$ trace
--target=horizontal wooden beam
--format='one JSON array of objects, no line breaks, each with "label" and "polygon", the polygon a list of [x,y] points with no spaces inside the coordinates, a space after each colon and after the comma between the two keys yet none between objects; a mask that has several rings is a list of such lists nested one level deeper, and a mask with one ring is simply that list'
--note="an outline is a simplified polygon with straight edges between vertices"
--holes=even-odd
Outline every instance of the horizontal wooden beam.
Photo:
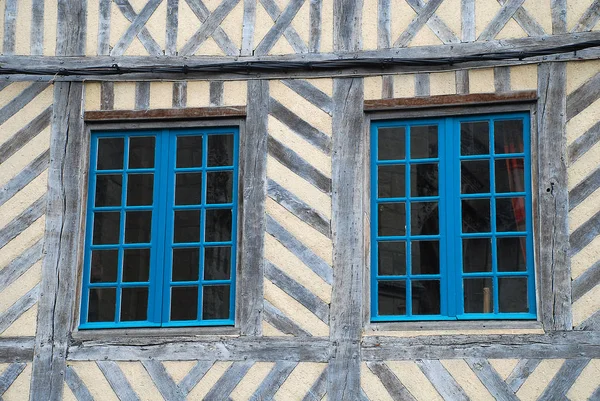
[{"label": "horizontal wooden beam", "polygon": [[137,110],[112,110],[90,111],[85,112],[84,119],[88,122],[128,121],[143,120],[160,120],[183,119],[216,118],[246,117],[246,106],[227,106],[225,107],[203,107],[199,108],[169,109]]},{"label": "horizontal wooden beam", "polygon": [[343,77],[419,72],[427,72],[526,64],[555,61],[567,61],[600,58],[600,43],[597,32],[581,32],[559,35],[429,46],[394,48],[354,52],[290,54],[282,55],[233,57],[181,56],[132,56],[60,57],[38,56],[0,56],[0,78],[11,80],[63,80],[68,81],[99,80],[103,81],[215,79],[222,80],[292,78],[330,76]]},{"label": "horizontal wooden beam", "polygon": [[0,338],[0,363],[10,363],[24,361],[33,361],[34,337],[19,337],[17,338],[7,337],[5,338]]},{"label": "horizontal wooden beam", "polygon": [[477,94],[457,95],[444,95],[424,97],[400,98],[369,100],[364,101],[364,111],[374,111],[395,109],[399,108],[406,109],[430,107],[457,106],[455,105],[465,106],[483,104],[496,104],[530,102],[537,100],[537,91],[519,91],[521,92],[503,93]]}]

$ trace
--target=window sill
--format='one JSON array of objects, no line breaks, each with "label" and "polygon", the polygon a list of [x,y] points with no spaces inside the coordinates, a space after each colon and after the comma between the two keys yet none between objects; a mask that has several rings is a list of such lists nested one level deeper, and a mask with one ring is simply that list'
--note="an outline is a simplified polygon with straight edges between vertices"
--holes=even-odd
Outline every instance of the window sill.
[{"label": "window sill", "polygon": [[71,336],[74,341],[79,342],[100,340],[105,341],[108,339],[118,341],[123,339],[140,340],[151,338],[159,338],[172,337],[173,339],[185,337],[192,339],[196,337],[209,336],[240,336],[240,329],[236,327],[212,326],[214,327],[157,328],[140,328],[118,329],[75,330]]},{"label": "window sill", "polygon": [[365,331],[372,335],[376,332],[382,332],[393,331],[397,332],[406,331],[451,331],[459,334],[467,330],[538,330],[542,331],[543,327],[540,321],[496,320],[474,320],[472,321],[426,321],[412,322],[408,321],[402,322],[392,322],[368,323],[365,328]]}]

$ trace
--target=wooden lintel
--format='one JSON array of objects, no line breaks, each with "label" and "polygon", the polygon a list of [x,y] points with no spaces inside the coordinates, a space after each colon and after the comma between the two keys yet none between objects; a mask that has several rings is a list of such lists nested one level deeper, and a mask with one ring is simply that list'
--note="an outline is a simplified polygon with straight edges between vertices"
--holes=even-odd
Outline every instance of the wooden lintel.
[{"label": "wooden lintel", "polygon": [[173,109],[133,110],[112,110],[90,111],[85,112],[85,117],[86,122],[130,121],[149,120],[195,119],[210,118],[219,118],[242,117],[246,116],[246,106],[224,106],[222,107],[207,107],[195,108]]}]

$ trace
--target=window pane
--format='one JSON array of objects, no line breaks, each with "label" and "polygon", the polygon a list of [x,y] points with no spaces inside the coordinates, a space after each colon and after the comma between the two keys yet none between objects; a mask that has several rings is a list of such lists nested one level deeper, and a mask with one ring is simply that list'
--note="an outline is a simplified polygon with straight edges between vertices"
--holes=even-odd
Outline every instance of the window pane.
[{"label": "window pane", "polygon": [[93,244],[119,244],[120,220],[120,212],[94,212],[94,221]]},{"label": "window pane", "polygon": [[509,313],[528,312],[528,301],[527,278],[498,278],[499,294],[499,312],[504,313]]},{"label": "window pane", "polygon": [[130,206],[152,205],[153,201],[154,179],[154,174],[128,174],[127,197],[127,205]]},{"label": "window pane", "polygon": [[412,288],[412,313],[415,315],[435,315],[440,314],[440,282],[437,280],[420,280],[411,282]]},{"label": "window pane", "polygon": [[206,201],[208,204],[223,203],[231,203],[233,198],[233,172],[229,171],[224,171],[220,172],[207,172],[207,180]]},{"label": "window pane", "polygon": [[129,160],[129,168],[133,169],[144,168],[154,168],[155,148],[155,137],[130,137]]},{"label": "window pane", "polygon": [[411,197],[434,196],[438,195],[438,164],[413,164],[411,167]]},{"label": "window pane", "polygon": [[92,288],[89,292],[88,322],[113,322],[115,319],[116,295],[116,288]]},{"label": "window pane", "polygon": [[411,236],[422,235],[434,235],[439,233],[439,219],[438,206],[437,202],[413,202],[411,205]]},{"label": "window pane", "polygon": [[496,199],[497,231],[501,232],[512,231],[525,231],[526,214],[525,209],[525,198],[521,197],[517,197],[515,198],[502,198]]},{"label": "window pane", "polygon": [[411,257],[412,261],[411,266],[412,266],[411,275],[424,274],[439,274],[440,249],[438,241],[411,241]]},{"label": "window pane", "polygon": [[197,205],[201,204],[202,178],[202,173],[181,173],[176,174],[175,205]]},{"label": "window pane", "polygon": [[476,279],[464,279],[464,313],[493,313],[493,295],[492,278],[478,278]]},{"label": "window pane", "polygon": [[192,210],[190,211],[175,211],[174,216],[174,243],[199,242],[200,240],[200,210]]},{"label": "window pane", "polygon": [[119,170],[123,169],[124,151],[124,138],[100,138],[98,142],[97,169],[100,170]]},{"label": "window pane", "polygon": [[490,193],[490,174],[489,161],[485,160],[479,160],[475,161],[461,161],[461,193]]},{"label": "window pane", "polygon": [[434,158],[438,157],[438,128],[436,124],[432,126],[412,126],[410,129],[410,154],[411,159],[430,158]]},{"label": "window pane", "polygon": [[199,278],[199,262],[200,248],[177,248],[173,250],[172,281],[197,281]]},{"label": "window pane", "polygon": [[149,243],[151,239],[152,211],[132,211],[126,213],[125,239],[125,243]]},{"label": "window pane", "polygon": [[475,239],[463,239],[462,243],[463,269],[464,273],[481,272],[490,272],[492,269],[492,238],[477,238]]},{"label": "window pane", "polygon": [[176,168],[202,167],[203,143],[203,136],[179,136],[177,139],[177,157]]},{"label": "window pane", "polygon": [[208,135],[208,166],[233,166],[233,135],[228,134],[226,135]]},{"label": "window pane", "polygon": [[204,280],[229,280],[231,273],[231,247],[205,247],[204,264]]},{"label": "window pane", "polygon": [[402,281],[378,281],[378,314],[382,316],[389,315],[406,315],[406,283],[403,279]]},{"label": "window pane", "polygon": [[499,159],[495,161],[495,187],[497,193],[516,192],[521,192],[525,191],[524,170],[524,158],[512,158],[510,159]]},{"label": "window pane", "polygon": [[170,318],[172,321],[185,320],[197,320],[198,300],[198,287],[195,286],[191,287],[172,287],[171,294],[171,309]]},{"label": "window pane", "polygon": [[488,122],[463,122],[461,125],[461,139],[460,141],[461,155],[466,155],[489,154],[489,126]]},{"label": "window pane", "polygon": [[139,288],[126,288],[122,289],[121,309],[121,313],[120,317],[121,321],[142,321],[147,320],[148,298],[148,288],[144,287]]},{"label": "window pane", "polygon": [[405,127],[397,127],[393,128],[378,128],[378,160],[403,160],[405,157]]},{"label": "window pane", "polygon": [[391,276],[396,275],[406,275],[406,245],[405,241],[382,241],[378,243],[378,274],[381,275]]},{"label": "window pane", "polygon": [[122,175],[96,175],[96,189],[95,206],[97,207],[112,206],[121,206],[122,186]]},{"label": "window pane", "polygon": [[497,238],[497,243],[498,271],[526,271],[527,266],[526,263],[526,237],[510,237],[506,238]]},{"label": "window pane", "polygon": [[474,233],[489,232],[491,231],[490,218],[490,199],[471,199],[462,201],[462,229],[463,233]]},{"label": "window pane", "polygon": [[522,153],[524,149],[523,144],[523,120],[507,120],[503,121],[494,121],[494,131],[495,153],[499,154],[504,153]]},{"label": "window pane", "polygon": [[405,189],[406,185],[405,174],[405,165],[386,165],[378,167],[378,198],[396,198],[405,197]]},{"label": "window pane", "polygon": [[123,282],[146,282],[149,280],[150,260],[150,249],[145,248],[143,249],[125,249],[123,259]]},{"label": "window pane", "polygon": [[232,237],[232,213],[231,209],[206,209],[206,218],[205,241],[208,242],[231,241]]},{"label": "window pane", "polygon": [[229,319],[230,299],[230,286],[226,285],[222,286],[205,286],[203,290],[203,298],[202,317],[204,320],[225,319]]},{"label": "window pane", "polygon": [[100,282],[117,282],[118,260],[118,250],[96,250],[92,251],[90,281],[91,283]]},{"label": "window pane", "polygon": [[378,236],[402,236],[406,234],[406,213],[405,202],[399,203],[387,203],[378,205]]}]

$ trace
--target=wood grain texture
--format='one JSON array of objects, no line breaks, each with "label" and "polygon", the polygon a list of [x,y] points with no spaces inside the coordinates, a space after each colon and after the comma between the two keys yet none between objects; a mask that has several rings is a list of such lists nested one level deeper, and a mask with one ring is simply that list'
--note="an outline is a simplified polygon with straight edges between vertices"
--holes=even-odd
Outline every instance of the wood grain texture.
[{"label": "wood grain texture", "polygon": [[150,82],[136,82],[135,87],[135,110],[148,110],[150,106]]},{"label": "wood grain texture", "polygon": [[34,344],[35,340],[33,337],[0,337],[0,363],[9,363],[25,361],[31,361],[33,357]]},{"label": "wood grain texture", "polygon": [[540,364],[541,360],[537,359],[521,359],[517,364],[509,376],[505,381],[511,390],[515,393],[517,393],[523,384],[536,368]]},{"label": "wood grain texture", "polygon": [[322,25],[322,0],[309,0],[310,2],[309,18],[310,22],[309,41],[308,47],[310,52],[314,53],[319,52],[321,47]]},{"label": "wood grain texture", "polygon": [[213,361],[198,361],[196,364],[188,373],[178,384],[180,390],[183,394],[187,395],[198,383],[210,369],[214,363]]},{"label": "wood grain texture", "polygon": [[10,55],[14,54],[15,50],[16,39],[15,37],[16,33],[16,29],[18,6],[18,0],[6,0],[4,10],[4,23],[3,46],[2,50],[4,55]]},{"label": "wood grain texture", "polygon": [[12,305],[3,312],[0,316],[0,333],[2,333],[7,329],[24,313],[34,306],[38,299],[39,291],[39,283],[30,290],[25,294],[21,297]]},{"label": "wood grain texture", "polygon": [[[541,36],[546,34],[543,28],[523,7],[518,7],[513,16],[514,19],[529,36]],[[509,0],[497,0],[502,6]]]},{"label": "wood grain texture", "polygon": [[432,96],[425,98],[401,98],[374,100],[364,100],[364,111],[375,111],[392,110],[400,108],[405,109],[410,109],[452,106],[473,106],[481,104],[496,104],[496,105],[508,103],[512,104],[519,103],[529,103],[534,101],[539,97],[535,91],[525,91],[503,94],[478,94],[456,95],[446,95]]},{"label": "wood grain texture", "polygon": [[415,86],[415,97],[430,97],[430,75],[426,73],[414,74]]},{"label": "wood grain texture", "polygon": [[209,88],[209,96],[210,106],[214,107],[223,105],[224,85],[223,81],[211,81]]},{"label": "wood grain texture", "polygon": [[483,359],[467,359],[466,361],[469,366],[489,392],[498,401],[518,401],[519,399],[497,373],[487,360]]},{"label": "wood grain texture", "polygon": [[278,309],[266,300],[264,300],[263,313],[264,321],[268,323],[283,333],[286,334],[298,337],[311,337],[310,333],[304,329]]},{"label": "wood grain texture", "polygon": [[263,38],[256,48],[254,54],[259,55],[268,54],[273,47],[283,34],[297,53],[308,53],[308,48],[306,45],[295,31],[289,28],[292,21],[306,0],[290,0],[287,4],[286,8],[278,15],[279,10],[276,4],[273,0],[261,0],[261,3],[274,21],[274,25]]},{"label": "wood grain texture", "polygon": [[134,391],[117,363],[113,361],[97,361],[96,363],[99,369],[100,369],[113,390],[118,397],[120,401],[138,401],[140,400],[135,391]]},{"label": "wood grain texture", "polygon": [[109,110],[114,110],[114,82],[101,82],[101,103],[100,107],[102,111]]},{"label": "wood grain texture", "polygon": [[455,74],[456,88],[456,93],[459,95],[464,95],[469,94],[470,90],[470,86],[469,75],[468,70],[457,70]]},{"label": "wood grain texture", "polygon": [[35,201],[28,207],[6,225],[0,229],[0,248],[2,248],[44,214],[46,210],[46,196],[43,195]]},{"label": "wood grain texture", "polygon": [[[150,55],[162,55],[162,49],[161,45],[157,43],[143,23],[140,29],[139,28],[137,33],[133,35],[133,38],[137,37],[140,41],[143,46]],[[138,16],[138,15],[129,1],[130,0],[115,0],[114,2],[117,6],[125,18],[133,24]]]},{"label": "wood grain texture", "polygon": [[112,0],[99,0],[98,42],[97,47],[97,55],[110,55],[110,35],[111,13],[111,8]]},{"label": "wood grain texture", "polygon": [[185,108],[187,105],[187,81],[173,82],[173,98],[172,103],[174,108]]},{"label": "wood grain texture", "polygon": [[496,93],[503,93],[510,92],[511,88],[511,84],[510,69],[509,67],[495,67],[494,70],[494,84]]},{"label": "wood grain texture", "polygon": [[234,362],[225,372],[206,395],[203,400],[210,401],[219,401],[228,399],[229,395],[243,378],[254,363],[253,361],[245,361],[241,362]]},{"label": "wood grain texture", "polygon": [[569,163],[572,164],[576,161],[582,156],[597,143],[600,141],[600,120],[590,128],[583,134],[576,139],[569,145],[568,150]]},{"label": "wood grain texture", "polygon": [[281,82],[301,96],[306,100],[318,107],[326,113],[332,116],[333,108],[333,102],[330,96],[329,96],[312,84],[304,80],[282,80]]},{"label": "wood grain texture", "polygon": [[566,102],[566,121],[568,121],[580,113],[598,99],[600,98],[600,72],[588,80],[582,85],[570,94],[568,96]]},{"label": "wood grain texture", "polygon": [[166,35],[166,46],[165,53],[166,55],[173,56],[177,54],[177,36],[178,32],[179,10],[179,0],[167,0],[167,12]]},{"label": "wood grain texture", "polygon": [[326,393],[327,387],[327,376],[328,368],[326,367],[321,374],[313,384],[305,396],[301,401],[321,401]]},{"label": "wood grain texture", "polygon": [[416,363],[438,392],[444,399],[455,400],[462,400],[467,401],[469,398],[462,388],[441,363],[437,360],[418,360]]},{"label": "wood grain texture", "polygon": [[586,178],[569,191],[569,210],[572,210],[580,204],[596,190],[600,187],[600,167],[590,173]]},{"label": "wood grain texture", "polygon": [[[443,20],[438,17],[434,12],[426,22],[426,24],[437,37],[444,43],[460,43],[461,41],[455,34],[446,24]],[[426,3],[422,0],[407,0],[407,2],[416,13],[419,14],[423,11],[425,11]]]},{"label": "wood grain texture", "polygon": [[257,3],[256,0],[244,0],[244,9],[242,31],[242,44],[240,52],[240,55],[244,56],[248,56],[253,54],[254,46],[254,31],[256,20],[256,7]]},{"label": "wood grain texture", "polygon": [[40,83],[33,83],[22,91],[20,94],[15,97],[4,106],[0,110],[0,125],[4,124],[8,120],[21,110],[41,93],[48,88],[49,84],[42,82]]},{"label": "wood grain texture", "polygon": [[559,397],[566,397],[567,393],[573,385],[583,370],[589,363],[591,359],[581,358],[575,359],[567,359],[563,364],[550,383],[549,383],[544,392],[539,399],[541,401],[546,401],[555,400]]},{"label": "wood grain texture", "polygon": [[22,128],[0,145],[0,164],[4,162],[24,146],[50,124],[50,119],[52,112],[52,107],[50,106],[36,117],[35,117]]},{"label": "wood grain texture", "polygon": [[563,34],[567,32],[567,23],[568,1],[566,0],[551,0],[552,27],[552,34],[556,35]]},{"label": "wood grain texture", "polygon": [[276,363],[255,392],[253,394],[249,400],[254,401],[271,400],[282,385],[287,379],[297,365],[297,362],[291,362],[281,361]]},{"label": "wood grain texture", "polygon": [[[224,54],[230,56],[237,56],[240,52],[236,45],[231,40],[222,28],[216,24],[216,22],[212,20],[208,20],[211,15],[211,13],[204,3],[199,0],[186,0],[187,4],[194,13],[201,23],[211,22],[211,28],[216,25],[216,26],[210,35],[215,41]],[[245,19],[247,14],[244,14],[244,24],[246,23]],[[246,0],[244,6],[246,11]]]},{"label": "wood grain texture", "polygon": [[8,366],[0,376],[0,398],[4,394],[26,367],[26,363],[13,363]]},{"label": "wood grain texture", "polygon": [[593,288],[600,283],[600,261],[595,263],[573,281],[572,286],[572,302],[574,303]]},{"label": "wood grain texture", "polygon": [[400,381],[397,377],[384,362],[367,362],[368,368],[378,377],[390,396],[395,401],[414,401],[415,399],[405,386]]},{"label": "wood grain texture", "polygon": [[163,364],[155,360],[145,360],[141,362],[165,400],[181,401],[185,401],[185,394],[182,393],[174,381],[166,370]]},{"label": "wood grain texture", "polygon": [[477,40],[482,41],[494,39],[507,23],[514,15],[518,9],[522,6],[525,0],[507,0],[492,20],[482,32]]},{"label": "wood grain texture", "polygon": [[595,0],[584,13],[580,18],[575,26],[571,31],[574,32],[586,31],[590,31],[593,29],[600,19],[600,0]]},{"label": "wood grain texture", "polygon": [[183,119],[217,118],[236,117],[242,117],[246,116],[246,106],[226,106],[224,107],[208,107],[194,108],[172,109],[134,110],[112,110],[90,111],[85,112],[85,120],[89,122],[129,121]]},{"label": "wood grain texture", "polygon": [[32,0],[31,5],[31,22],[30,45],[30,55],[43,55],[44,31],[44,0]]},{"label": "wood grain texture", "polygon": [[408,45],[414,38],[419,31],[432,17],[443,1],[444,0],[429,0],[425,6],[421,8],[416,17],[411,21],[406,29],[394,43],[394,47],[403,47]]},{"label": "wood grain texture", "polygon": [[12,284],[16,280],[34,264],[42,258],[42,252],[43,240],[39,240],[24,251],[7,265],[0,270],[0,288],[5,288]]},{"label": "wood grain texture", "polygon": [[64,379],[66,383],[78,401],[94,401],[94,398],[89,391],[85,385],[72,366],[67,366]]},{"label": "wood grain texture", "polygon": [[56,37],[57,37],[56,46],[56,56],[81,56],[85,55],[87,18],[87,4],[88,0],[58,0],[58,7],[57,11],[58,15]]},{"label": "wood grain texture", "polygon": [[593,241],[600,233],[600,211],[591,217],[583,224],[572,233],[569,238],[570,252],[571,257],[575,255],[580,252],[583,248]]},{"label": "wood grain texture", "polygon": [[[145,25],[156,10],[162,1],[163,0],[149,0],[140,12],[132,19],[131,23],[121,38],[116,43],[111,52],[111,56],[119,56],[123,55],[136,36],[141,36],[140,40],[142,43],[147,45],[152,42],[148,39],[149,34],[139,34],[146,29]],[[151,55],[158,55],[162,54],[162,49],[154,44],[152,44],[149,51]],[[127,0],[118,0],[118,4],[129,4]],[[124,12],[124,16],[131,15]]]}]

